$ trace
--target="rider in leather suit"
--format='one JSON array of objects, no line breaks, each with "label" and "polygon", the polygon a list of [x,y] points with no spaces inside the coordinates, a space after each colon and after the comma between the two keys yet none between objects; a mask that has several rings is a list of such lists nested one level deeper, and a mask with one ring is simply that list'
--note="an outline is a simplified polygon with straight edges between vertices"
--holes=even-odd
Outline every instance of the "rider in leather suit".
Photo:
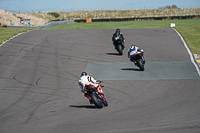
[{"label": "rider in leather suit", "polygon": [[135,62],[134,58],[137,53],[141,53],[143,57],[144,53],[144,50],[139,48],[140,47],[138,47],[134,45],[132,45],[128,50],[128,58],[130,58],[130,61],[134,62],[136,65],[136,60]]},{"label": "rider in leather suit", "polygon": [[126,47],[124,46],[125,40],[123,34],[122,34],[120,29],[118,28],[117,27],[115,34],[114,32],[112,39],[114,47],[115,45],[115,50],[117,48],[117,44],[116,46],[117,40],[115,40],[115,37],[119,37],[120,41],[122,41],[122,45],[124,49]]},{"label": "rider in leather suit", "polygon": [[[83,92],[86,98],[87,97],[88,98],[90,103],[92,104],[91,98],[90,97],[88,93],[84,91],[86,90],[83,90],[91,87],[95,87],[96,89],[99,85],[100,81],[99,81],[95,79],[91,76],[86,73],[88,72],[82,72],[79,80],[79,83],[78,83],[81,90],[81,92]],[[103,95],[103,90],[101,89],[99,93]]]}]

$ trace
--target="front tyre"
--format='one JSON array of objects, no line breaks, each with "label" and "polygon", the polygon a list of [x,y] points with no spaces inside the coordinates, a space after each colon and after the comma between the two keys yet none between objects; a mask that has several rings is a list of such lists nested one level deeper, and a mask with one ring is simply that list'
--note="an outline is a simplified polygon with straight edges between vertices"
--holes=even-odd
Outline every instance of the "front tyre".
[{"label": "front tyre", "polygon": [[91,99],[98,109],[99,108],[103,108],[102,99],[95,93],[91,93],[90,95]]},{"label": "front tyre", "polygon": [[140,59],[137,61],[138,66],[142,72],[143,70],[144,72],[144,64],[142,59]]},{"label": "front tyre", "polygon": [[117,48],[118,49],[119,55],[123,55],[123,49],[121,44],[119,44]]}]

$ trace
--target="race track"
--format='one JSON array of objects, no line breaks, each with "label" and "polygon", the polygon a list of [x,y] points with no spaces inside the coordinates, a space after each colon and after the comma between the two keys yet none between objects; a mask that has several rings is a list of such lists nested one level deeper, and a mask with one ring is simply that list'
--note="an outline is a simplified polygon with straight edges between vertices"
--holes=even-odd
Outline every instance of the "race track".
[{"label": "race track", "polygon": [[[25,33],[9,41],[0,47],[0,133],[98,133],[200,133],[200,77],[195,66],[191,61],[191,58],[182,41],[178,35],[173,29],[168,28],[166,29],[122,29],[126,42],[123,56],[119,56],[112,43],[111,38],[114,31],[110,29],[104,30],[36,30]],[[97,79],[103,80],[104,92],[109,105],[102,109],[98,109],[93,105],[89,104],[88,99],[83,96],[77,83],[80,75],[81,71],[86,71]],[[127,52],[128,48],[132,43],[144,49],[146,62],[145,69],[142,73],[127,57]]]}]

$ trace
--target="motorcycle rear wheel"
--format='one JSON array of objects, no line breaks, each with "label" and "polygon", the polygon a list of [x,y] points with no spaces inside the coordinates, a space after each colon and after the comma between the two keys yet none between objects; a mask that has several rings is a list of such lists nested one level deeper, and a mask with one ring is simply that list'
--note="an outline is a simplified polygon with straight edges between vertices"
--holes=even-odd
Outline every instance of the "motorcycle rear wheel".
[{"label": "motorcycle rear wheel", "polygon": [[101,100],[100,96],[99,98],[97,94],[93,93],[90,94],[91,99],[98,109],[99,108],[103,108],[102,98]]}]

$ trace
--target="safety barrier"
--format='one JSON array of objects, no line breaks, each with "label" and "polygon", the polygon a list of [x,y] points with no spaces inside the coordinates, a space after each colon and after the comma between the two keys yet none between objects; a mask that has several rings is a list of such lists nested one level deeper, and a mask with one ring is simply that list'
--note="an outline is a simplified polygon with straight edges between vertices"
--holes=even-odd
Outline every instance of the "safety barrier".
[{"label": "safety barrier", "polygon": [[64,21],[59,21],[51,22],[45,25],[41,26],[17,26],[7,25],[7,27],[14,28],[38,28],[45,29],[55,25],[59,25],[63,24],[74,23],[74,20],[62,20]]},{"label": "safety barrier", "polygon": [[77,22],[104,22],[119,21],[128,21],[143,20],[157,20],[172,19],[187,19],[200,18],[200,15],[192,15],[188,16],[177,16],[161,17],[149,17],[133,18],[121,18],[105,19],[89,19],[73,20],[67,20],[59,21],[51,22],[45,25],[41,26],[17,26],[7,25],[7,27],[16,28],[39,28],[43,29],[48,28],[52,26],[57,25],[65,24]]},{"label": "safety barrier", "polygon": [[[114,21],[112,22],[117,21],[130,21],[145,20],[158,20],[173,19],[187,19],[200,18],[200,15],[191,15],[187,16],[176,16],[160,17],[146,17],[130,18],[119,18],[103,19],[92,19],[92,22],[110,22]],[[79,20],[73,20],[76,22],[86,22],[86,19],[81,19]]]},{"label": "safety barrier", "polygon": [[90,19],[86,19],[86,23],[91,23],[92,21],[91,17]]}]

